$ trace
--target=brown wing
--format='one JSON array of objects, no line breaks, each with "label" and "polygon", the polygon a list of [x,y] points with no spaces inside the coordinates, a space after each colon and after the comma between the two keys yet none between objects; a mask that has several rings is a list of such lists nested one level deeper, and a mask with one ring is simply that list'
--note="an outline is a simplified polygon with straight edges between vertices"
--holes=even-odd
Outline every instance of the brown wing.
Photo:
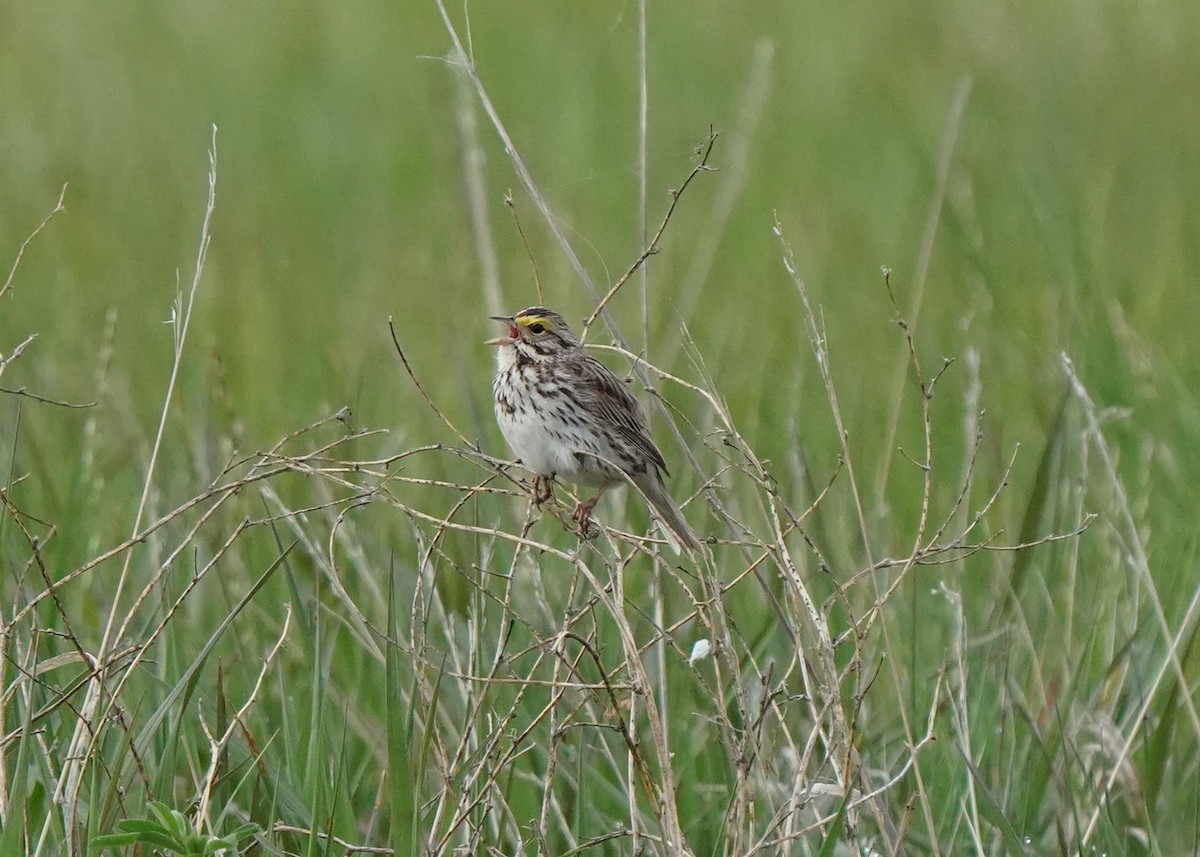
[{"label": "brown wing", "polygon": [[582,352],[572,365],[578,377],[577,391],[580,406],[600,423],[611,427],[637,452],[652,463],[663,473],[669,475],[664,459],[652,439],[637,400],[614,374],[596,359]]}]

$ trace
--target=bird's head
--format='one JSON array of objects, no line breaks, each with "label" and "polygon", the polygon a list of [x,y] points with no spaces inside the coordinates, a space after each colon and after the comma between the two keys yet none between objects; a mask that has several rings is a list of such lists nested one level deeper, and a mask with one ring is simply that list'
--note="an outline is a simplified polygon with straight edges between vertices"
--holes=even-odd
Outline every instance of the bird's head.
[{"label": "bird's head", "polygon": [[508,326],[506,334],[487,341],[489,345],[515,348],[533,359],[543,359],[580,346],[561,315],[544,307],[530,307],[510,316],[497,316],[491,318]]}]

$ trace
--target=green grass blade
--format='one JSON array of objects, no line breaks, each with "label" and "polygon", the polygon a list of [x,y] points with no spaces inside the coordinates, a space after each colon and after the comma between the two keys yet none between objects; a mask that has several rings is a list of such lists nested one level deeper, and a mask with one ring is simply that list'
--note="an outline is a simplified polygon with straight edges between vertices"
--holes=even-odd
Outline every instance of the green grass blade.
[{"label": "green grass blade", "polygon": [[969,758],[958,748],[974,782],[976,793],[980,799],[980,804],[984,815],[1001,833],[1006,853],[1015,857],[1028,857],[1023,841],[1006,815],[1002,807],[992,793],[984,779]]},{"label": "green grass blade", "polygon": [[155,732],[172,709],[175,702],[191,694],[199,677],[200,671],[212,650],[228,628],[242,611],[267,582],[299,540],[292,542],[271,564],[210,635],[198,652],[185,673],[163,700],[156,711],[150,716],[138,734],[135,746],[139,752],[144,751]]},{"label": "green grass blade", "polygon": [[[1069,389],[1064,391],[1035,472],[1033,483],[1021,522],[1017,539],[1018,543],[1029,544],[1038,541],[1043,535],[1053,493],[1061,481],[1059,477],[1066,441],[1068,406],[1070,399]],[[1002,600],[1005,615],[1010,614],[1014,606],[1013,600],[1018,598],[1023,589],[1026,576],[1032,562],[1038,555],[1036,551],[1024,550],[1014,555],[1009,577],[1008,597]]]}]

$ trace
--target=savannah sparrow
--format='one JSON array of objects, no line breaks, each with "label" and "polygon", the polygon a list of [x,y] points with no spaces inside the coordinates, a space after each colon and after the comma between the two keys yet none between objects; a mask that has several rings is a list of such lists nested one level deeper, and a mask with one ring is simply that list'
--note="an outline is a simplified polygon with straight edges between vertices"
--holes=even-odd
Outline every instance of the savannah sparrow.
[{"label": "savannah sparrow", "polygon": [[652,440],[636,399],[616,376],[584,350],[560,314],[543,307],[531,307],[513,315],[492,318],[507,325],[507,334],[487,342],[497,347],[497,371],[493,384],[497,420],[502,433],[522,464],[534,474],[534,502],[540,504],[551,497],[556,476],[599,489],[594,496],[578,504],[572,517],[585,533],[591,510],[606,489],[630,479],[644,494],[660,523],[669,545],[676,551],[697,552],[699,543],[663,484],[667,464]]}]

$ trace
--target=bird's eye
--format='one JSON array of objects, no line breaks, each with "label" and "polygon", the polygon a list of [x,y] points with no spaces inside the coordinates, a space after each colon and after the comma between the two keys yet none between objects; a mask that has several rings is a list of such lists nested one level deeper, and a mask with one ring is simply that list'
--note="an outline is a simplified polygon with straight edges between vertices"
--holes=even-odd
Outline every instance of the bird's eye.
[{"label": "bird's eye", "polygon": [[533,324],[528,327],[530,331],[535,334],[540,334],[544,332],[546,328],[542,323],[538,322]]}]

